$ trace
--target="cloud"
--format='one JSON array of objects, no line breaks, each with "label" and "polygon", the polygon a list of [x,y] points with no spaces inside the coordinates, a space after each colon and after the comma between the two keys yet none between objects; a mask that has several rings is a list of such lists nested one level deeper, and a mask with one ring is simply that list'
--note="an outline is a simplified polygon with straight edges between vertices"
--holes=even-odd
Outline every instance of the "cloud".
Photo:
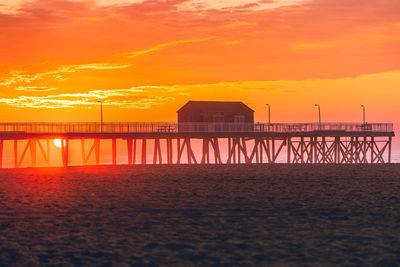
[{"label": "cloud", "polygon": [[182,3],[179,7],[183,10],[200,10],[223,9],[242,9],[259,10],[276,8],[286,6],[294,5],[309,1],[310,0],[265,0],[261,1],[253,0],[221,0],[217,1],[213,0],[190,0]]},{"label": "cloud", "polygon": [[36,81],[43,79],[57,81],[61,81],[65,79],[64,75],[70,73],[74,73],[80,70],[113,70],[129,68],[132,65],[124,65],[104,63],[96,63],[94,64],[70,65],[66,65],[58,66],[56,69],[45,72],[37,73],[30,73],[26,71],[13,71],[7,74],[4,81],[0,82],[0,86],[10,86],[14,84],[29,84]]},{"label": "cloud", "polygon": [[[219,81],[248,80],[261,80],[338,78],[399,69],[399,26],[399,0],[362,0],[264,1],[251,0],[211,1],[165,0],[143,1],[105,1],[101,4],[92,0],[73,2],[65,0],[50,1],[37,0],[32,4],[22,6],[20,13],[15,15],[0,15],[0,28],[1,34],[0,57],[1,75],[15,69],[28,70],[13,77],[9,75],[0,81],[0,86],[28,86],[29,82],[44,79],[60,81],[74,76],[75,87],[89,90],[93,88],[81,81],[105,81],[102,71],[110,71],[106,77],[116,81],[129,80],[130,84],[171,84],[210,83]],[[84,66],[56,67],[82,62],[100,62]],[[95,22],[83,21],[79,18],[100,18]],[[52,72],[35,75],[45,67]],[[7,78],[28,84],[11,84]],[[101,65],[101,62],[119,63],[114,66]],[[128,67],[131,63],[132,72],[117,70]],[[42,86],[65,88],[61,86],[46,84]],[[86,71],[80,75],[69,75],[80,71]],[[180,8],[185,4],[189,5],[188,9]],[[208,38],[218,38],[214,41],[206,41]],[[114,56],[121,52],[129,52],[119,56]],[[224,45],[234,41],[234,46]],[[122,81],[117,87],[124,87]],[[41,86],[33,83],[29,85]]]},{"label": "cloud", "polygon": [[226,24],[219,27],[219,28],[223,29],[227,29],[239,27],[246,26],[250,25],[250,23],[246,22],[234,22],[232,23]]},{"label": "cloud", "polygon": [[104,106],[105,105],[124,108],[148,109],[156,105],[167,103],[174,100],[175,98],[168,95],[163,96],[161,95],[172,91],[178,91],[180,90],[173,87],[147,86],[140,86],[126,89],[104,90],[94,90],[84,93],[68,93],[44,96],[19,96],[12,98],[0,98],[0,102],[9,106],[13,106],[23,108],[47,108],[51,109],[68,108],[75,108],[90,107],[98,105],[98,101],[102,101]]},{"label": "cloud", "polygon": [[49,88],[45,86],[20,86],[15,89],[15,90],[19,91],[36,92],[40,92],[51,91],[58,90],[58,88]]},{"label": "cloud", "polygon": [[[179,1],[170,1],[177,5],[178,8],[182,10],[202,10],[219,9],[242,8],[266,9],[297,4],[309,0],[237,0],[183,0]],[[73,0],[69,0],[69,2],[84,3],[89,3],[98,7],[128,6],[131,5],[148,4],[148,2],[169,2],[167,1],[141,0]],[[9,14],[15,14],[21,11],[21,7],[27,4],[38,2],[38,0],[2,0],[0,7],[0,13]],[[152,3],[156,5],[158,3]]]},{"label": "cloud", "polygon": [[203,42],[216,38],[215,36],[211,36],[211,37],[200,38],[196,38],[183,40],[178,40],[166,43],[159,44],[148,49],[144,50],[122,53],[116,55],[121,55],[125,56],[129,58],[133,58],[142,55],[155,52],[161,50],[165,48],[182,44],[192,43]]},{"label": "cloud", "polygon": [[224,45],[233,45],[238,44],[241,42],[238,40],[233,40],[235,41],[231,41],[223,42]]},{"label": "cloud", "polygon": [[123,69],[131,67],[131,65],[130,64],[124,65],[118,65],[106,63],[99,63],[95,64],[91,64],[77,65],[64,66],[64,68],[71,69],[71,70],[82,69],[104,70]]},{"label": "cloud", "polygon": [[[0,13],[7,14],[15,14],[21,12],[21,7],[25,6],[28,4],[32,4],[36,2],[38,2],[38,0],[2,0],[2,2],[0,5]],[[85,0],[70,0],[70,2],[87,2],[98,5],[99,6],[107,6],[126,5],[140,3],[145,2],[145,0],[89,0],[91,1]]]}]

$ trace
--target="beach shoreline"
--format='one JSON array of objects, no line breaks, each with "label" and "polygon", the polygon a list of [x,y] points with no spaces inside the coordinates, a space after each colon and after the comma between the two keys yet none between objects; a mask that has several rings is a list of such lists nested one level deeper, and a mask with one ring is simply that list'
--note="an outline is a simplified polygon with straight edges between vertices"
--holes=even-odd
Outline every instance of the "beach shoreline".
[{"label": "beach shoreline", "polygon": [[134,265],[301,265],[389,265],[400,263],[400,196],[400,164],[364,165],[323,165],[255,164],[251,165],[169,165],[97,166],[57,168],[4,169],[0,171],[0,263],[7,265],[43,265],[50,264],[73,265],[101,265],[105,264]]}]

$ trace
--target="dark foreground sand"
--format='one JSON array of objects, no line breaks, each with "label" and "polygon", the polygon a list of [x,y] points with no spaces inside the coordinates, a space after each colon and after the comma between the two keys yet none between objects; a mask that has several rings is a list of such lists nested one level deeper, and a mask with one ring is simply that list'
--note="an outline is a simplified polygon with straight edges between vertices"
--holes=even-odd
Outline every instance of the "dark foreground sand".
[{"label": "dark foreground sand", "polygon": [[154,166],[53,169],[0,170],[0,265],[21,265],[21,266],[54,264],[61,265],[199,265],[335,265],[364,265],[387,266],[400,264],[400,165],[362,166],[322,166],[254,165],[250,166]]}]

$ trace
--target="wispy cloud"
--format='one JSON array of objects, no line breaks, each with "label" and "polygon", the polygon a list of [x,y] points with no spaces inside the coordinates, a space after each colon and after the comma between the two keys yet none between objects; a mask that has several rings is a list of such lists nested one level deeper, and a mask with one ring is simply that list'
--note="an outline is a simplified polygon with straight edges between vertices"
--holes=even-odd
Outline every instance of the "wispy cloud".
[{"label": "wispy cloud", "polygon": [[228,29],[233,28],[247,26],[251,24],[247,22],[234,22],[232,23],[226,24],[219,27],[219,28],[224,29]]},{"label": "wispy cloud", "polygon": [[199,10],[222,9],[246,9],[255,10],[277,8],[279,7],[293,5],[308,1],[310,0],[247,0],[222,0],[218,1],[212,0],[191,0],[185,1],[178,7],[183,10]]},{"label": "wispy cloud", "polygon": [[65,65],[59,66],[53,70],[45,72],[37,73],[30,73],[26,71],[12,71],[5,76],[4,81],[0,81],[0,85],[6,86],[10,86],[14,84],[29,84],[36,81],[43,79],[51,79],[54,81],[61,81],[66,77],[62,76],[69,73],[74,73],[80,70],[114,70],[128,68],[132,65],[126,64],[122,65],[118,64],[102,63],[95,63],[93,64],[69,65]]},{"label": "wispy cloud", "polygon": [[[236,0],[188,0],[186,1],[176,1],[175,5],[181,10],[199,10],[222,9],[243,8],[262,9],[273,8],[296,4],[303,2],[308,0]],[[100,7],[125,6],[135,4],[139,4],[149,2],[145,0],[68,0],[71,2],[87,2],[91,4]],[[25,0],[21,1],[17,0],[2,0],[0,7],[0,13],[11,14],[15,14],[21,11],[21,7],[28,3],[34,3],[36,0]]]},{"label": "wispy cloud", "polygon": [[156,93],[158,92],[165,93],[175,89],[172,87],[146,86],[125,89],[105,90],[94,90],[84,93],[59,94],[44,96],[20,96],[13,98],[0,98],[0,103],[12,106],[26,108],[47,108],[51,109],[68,108],[90,107],[98,105],[97,101],[101,100],[103,104],[122,108],[129,108],[148,109],[155,105],[158,105],[166,103],[175,99],[175,98],[167,95],[163,96]]},{"label": "wispy cloud", "polygon": [[[22,11],[19,9],[25,5],[30,3],[34,3],[36,1],[34,0],[2,0],[0,4],[0,13],[11,14],[15,14]],[[68,0],[71,2],[88,2],[92,4],[95,4],[99,6],[110,6],[123,5],[139,3],[146,1],[144,0],[89,0],[91,1],[85,0]]]},{"label": "wispy cloud", "polygon": [[122,65],[118,65],[106,63],[98,63],[96,64],[91,64],[77,65],[73,65],[67,66],[65,67],[69,68],[73,70],[80,69],[86,69],[103,70],[124,69],[127,68],[131,67],[131,65],[130,64]]},{"label": "wispy cloud", "polygon": [[238,44],[241,42],[238,40],[233,40],[235,41],[230,41],[224,42],[221,44],[228,45],[233,45]]},{"label": "wispy cloud", "polygon": [[182,40],[178,40],[166,43],[159,44],[148,49],[131,52],[117,54],[120,55],[125,56],[129,58],[133,58],[142,55],[155,52],[161,50],[165,48],[188,43],[194,43],[207,41],[216,38],[215,36],[211,36],[209,37],[201,38],[197,38]]},{"label": "wispy cloud", "polygon": [[34,92],[38,92],[53,91],[58,90],[58,88],[51,88],[44,86],[20,86],[15,89],[15,90],[20,91]]}]

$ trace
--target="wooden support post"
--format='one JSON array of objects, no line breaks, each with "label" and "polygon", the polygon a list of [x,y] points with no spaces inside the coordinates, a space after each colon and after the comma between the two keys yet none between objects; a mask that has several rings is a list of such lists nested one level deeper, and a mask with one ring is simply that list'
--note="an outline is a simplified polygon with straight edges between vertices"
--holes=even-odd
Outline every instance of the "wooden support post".
[{"label": "wooden support post", "polygon": [[207,139],[206,147],[207,151],[206,160],[207,164],[210,164],[210,160],[209,145],[210,141],[211,140]]},{"label": "wooden support post", "polygon": [[147,139],[143,138],[142,141],[142,151],[141,160],[141,164],[146,164],[147,153],[146,142],[147,144]]},{"label": "wooden support post", "polygon": [[166,139],[167,149],[167,164],[171,164],[172,160],[171,162],[170,152],[171,154],[170,140],[172,139],[168,138]]},{"label": "wooden support post", "polygon": [[162,164],[163,163],[162,159],[162,155],[161,150],[160,139],[158,142],[158,153],[159,163]]},{"label": "wooden support post", "polygon": [[368,163],[367,155],[368,149],[368,144],[367,137],[364,137],[363,140],[363,163]]},{"label": "wooden support post", "polygon": [[[373,164],[375,163],[374,152],[374,148],[375,142],[374,137],[370,137],[370,146],[369,146],[371,151],[370,152],[371,156],[370,154],[370,158],[371,162],[369,163]],[[377,160],[379,160],[378,158]]]},{"label": "wooden support post", "polygon": [[222,164],[222,160],[221,158],[219,144],[219,140],[218,138],[214,138],[213,141],[214,154],[214,158],[215,164]]},{"label": "wooden support post", "polygon": [[351,148],[352,156],[351,163],[356,163],[357,161],[356,156],[357,150],[356,141],[355,137],[352,137],[351,140],[352,140],[352,144]]},{"label": "wooden support post", "polygon": [[206,164],[207,162],[207,157],[209,153],[209,139],[205,138],[203,138],[202,151],[201,165],[202,164]]},{"label": "wooden support post", "polygon": [[65,159],[66,163],[65,164],[67,168],[69,164],[69,141],[68,137],[65,141],[65,151],[66,155]]},{"label": "wooden support post", "polygon": [[63,164],[64,167],[68,167],[69,159],[69,139],[67,138],[61,140],[61,148]]},{"label": "wooden support post", "polygon": [[95,159],[96,157],[96,165],[100,165],[100,139],[98,138],[97,137],[94,141]]},{"label": "wooden support post", "polygon": [[287,163],[290,163],[288,164],[292,163],[291,160],[291,150],[292,148],[291,137],[288,137],[287,140]]},{"label": "wooden support post", "polygon": [[156,138],[154,142],[154,151],[153,160],[153,164],[157,164],[157,158],[160,165],[161,164],[162,164],[161,148],[160,143],[160,139],[158,138]]},{"label": "wooden support post", "polygon": [[181,150],[181,145],[180,138],[177,138],[177,164],[180,164],[181,157],[183,148]]},{"label": "wooden support post", "polygon": [[242,152],[244,156],[244,159],[246,164],[250,164],[251,162],[251,161],[248,155],[246,141],[244,137],[242,137],[241,140],[241,145],[240,145]]},{"label": "wooden support post", "polygon": [[133,145],[133,155],[132,164],[135,165],[136,163],[136,157],[137,143],[137,139],[135,138],[133,142],[134,142]]},{"label": "wooden support post", "polygon": [[85,141],[85,139],[81,139],[81,150],[82,160],[82,164],[85,165],[87,164],[86,157]]},{"label": "wooden support post", "polygon": [[3,168],[3,153],[4,141],[2,138],[0,141],[0,168]]},{"label": "wooden support post", "polygon": [[159,145],[159,139],[155,138],[154,141],[154,146],[153,161],[154,166],[157,162],[158,147]]},{"label": "wooden support post", "polygon": [[334,154],[334,163],[338,164],[339,162],[340,164],[340,156],[339,152],[341,140],[340,141],[340,136],[336,136],[338,137],[335,137]]},{"label": "wooden support post", "polygon": [[392,138],[390,135],[389,140],[389,142],[388,147],[389,145],[388,150],[388,163],[391,163],[392,145]]},{"label": "wooden support post", "polygon": [[304,159],[305,149],[304,137],[301,137],[300,144],[300,148],[301,152],[300,153],[300,163],[304,164],[302,163],[304,163]]},{"label": "wooden support post", "polygon": [[173,153],[172,149],[173,149],[172,143],[172,139],[171,138],[167,138],[166,140],[167,144],[167,162],[168,164],[172,164],[173,162]]},{"label": "wooden support post", "polygon": [[236,138],[232,138],[232,147],[233,159],[233,163],[235,164],[237,163],[236,159],[237,155],[236,150],[237,143],[236,142]]},{"label": "wooden support post", "polygon": [[259,147],[258,149],[259,144],[259,140],[256,138],[254,138],[254,142],[253,151],[251,157],[251,161],[255,155],[256,159],[256,163],[258,164],[260,163],[259,158]]},{"label": "wooden support post", "polygon": [[313,137],[310,137],[309,144],[310,148],[309,157],[309,163],[312,163],[310,164],[314,163],[314,158],[313,160],[314,152],[314,142]]},{"label": "wooden support post", "polygon": [[234,139],[232,138],[230,138],[230,144],[231,142],[230,151],[230,158],[229,163],[235,163],[235,155],[236,157],[235,148]]},{"label": "wooden support post", "polygon": [[318,141],[318,137],[314,137],[313,140],[314,138],[313,146],[314,144],[314,163],[319,163],[319,159],[318,154],[319,149],[318,145],[319,145]]},{"label": "wooden support post", "polygon": [[227,164],[229,164],[236,163],[236,159],[235,146],[236,145],[235,140],[234,138],[228,138],[228,155]]},{"label": "wooden support post", "polygon": [[275,155],[275,139],[273,136],[271,140],[272,152],[272,163],[275,163],[276,156]]},{"label": "wooden support post", "polygon": [[49,167],[51,164],[51,157],[50,152],[51,154],[50,149],[50,139],[47,138],[46,140],[47,154],[46,152],[47,156],[48,160],[47,161]]},{"label": "wooden support post", "polygon": [[192,164],[191,149],[190,138],[185,138],[186,147],[187,151],[187,154],[188,164]]},{"label": "wooden support post", "polygon": [[359,142],[359,137],[355,137],[355,163],[361,163],[360,153],[361,147],[360,140]]},{"label": "wooden support post", "polygon": [[18,139],[14,140],[14,168],[18,168],[18,140],[16,140]]},{"label": "wooden support post", "polygon": [[354,142],[353,137],[350,137],[350,144],[349,151],[346,152],[349,153],[350,153],[350,158],[349,163],[351,163],[351,165],[354,161]]},{"label": "wooden support post", "polygon": [[112,141],[112,164],[115,165],[117,164],[117,145],[116,138],[113,138]]},{"label": "wooden support post", "polygon": [[242,150],[241,149],[240,138],[238,137],[239,138],[234,138],[236,139],[237,151],[237,160],[238,164],[241,164],[241,154]]},{"label": "wooden support post", "polygon": [[133,150],[132,146],[133,142],[131,141],[134,141],[130,138],[127,139],[127,143],[128,159],[128,164],[131,165],[132,165],[132,152]]},{"label": "wooden support post", "polygon": [[273,139],[268,137],[268,139],[267,137],[264,144],[264,148],[266,153],[267,159],[267,163],[273,163],[273,158],[274,154],[273,147],[275,146],[274,141]]},{"label": "wooden support post", "polygon": [[188,164],[197,164],[197,161],[193,152],[191,148],[191,139],[189,138],[185,138],[186,148],[187,150]]}]

